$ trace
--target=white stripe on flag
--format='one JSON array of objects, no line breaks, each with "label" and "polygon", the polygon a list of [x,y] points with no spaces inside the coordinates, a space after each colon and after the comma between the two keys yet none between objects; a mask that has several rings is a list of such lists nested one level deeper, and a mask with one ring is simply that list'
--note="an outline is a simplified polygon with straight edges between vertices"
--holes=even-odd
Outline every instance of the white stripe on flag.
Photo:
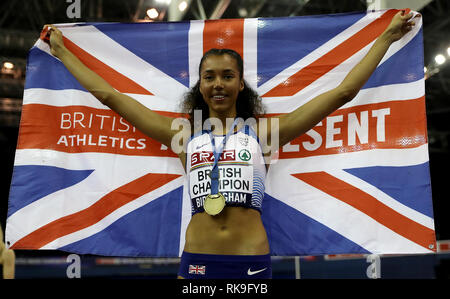
[{"label": "white stripe on flag", "polygon": [[79,27],[60,28],[64,35],[78,46],[107,65],[129,78],[151,92],[155,95],[165,99],[165,101],[176,101],[181,95],[187,91],[187,88],[179,82],[122,46],[93,26],[81,26]]},{"label": "white stripe on flag", "polygon": [[[281,73],[275,76],[263,84],[258,88],[258,93],[262,95],[266,93],[281,83],[301,69],[302,69],[327,53],[358,32],[369,24],[376,20],[372,15],[366,15],[355,23],[307,55],[281,72]],[[259,20],[259,22],[264,22],[264,20]],[[262,23],[261,26],[265,26]]]},{"label": "white stripe on flag", "polygon": [[361,190],[375,198],[382,203],[402,215],[430,229],[434,230],[434,220],[428,216],[421,213],[405,205],[391,197],[379,189],[363,180],[345,171],[336,169],[327,171],[328,173],[341,180],[351,185],[356,186]]},{"label": "white stripe on flag", "polygon": [[[287,107],[285,103],[281,103],[284,99],[292,101],[297,98],[296,102],[298,107],[306,103],[313,98],[321,94],[338,86],[350,71],[367,53],[375,42],[373,41],[330,71],[303,89],[292,97],[279,97],[273,98],[276,103],[275,107],[277,111],[270,110],[270,113],[274,113],[289,112],[293,110],[291,107]],[[333,49],[324,47],[329,44],[334,48],[361,29],[358,25],[364,18],[359,21],[329,41],[283,71],[268,81],[258,88],[258,92],[262,95],[281,83],[296,72],[310,64]],[[400,40],[392,45],[381,61],[378,66],[385,62],[389,58],[400,50],[416,36],[420,29],[420,24],[414,27],[412,31],[407,34]],[[263,100],[266,105],[271,104],[272,98],[264,98]],[[277,84],[273,84],[276,80]],[[269,84],[272,88],[268,88]],[[281,104],[284,106],[277,106]]]},{"label": "white stripe on flag", "polygon": [[[424,144],[415,148],[399,149],[375,149],[337,154],[332,154],[332,163],[322,155],[301,158],[283,159],[278,159],[275,163],[270,165],[268,175],[273,171],[281,169],[287,173],[298,173],[324,171],[336,169],[345,169],[376,166],[406,166],[422,164],[429,161],[428,150],[428,144]],[[270,185],[270,179],[268,178],[266,180]]]},{"label": "white stripe on flag", "polygon": [[[56,249],[89,237],[101,231],[121,218],[129,213],[134,211],[156,199],[177,188],[182,184],[183,177],[180,177],[168,183],[161,187],[142,196],[119,208],[95,224],[86,228],[62,237],[55,240],[42,247],[41,249]],[[152,239],[147,241],[152,242]]]},{"label": "white stripe on flag", "polygon": [[[425,94],[424,78],[413,82],[380,86],[361,90],[354,99],[341,107],[341,109],[362,105],[393,101],[408,100],[415,99],[421,97]],[[313,84],[314,86],[308,89],[307,91],[299,93],[291,97],[276,97],[272,98],[266,97],[263,98],[263,103],[266,107],[267,113],[286,113],[292,111],[306,103],[316,96],[326,91],[321,84]]]},{"label": "white stripe on flag", "polygon": [[191,202],[189,194],[189,188],[188,179],[186,175],[184,178],[183,187],[183,191],[182,212],[181,210],[182,216],[181,221],[180,236],[180,240],[179,255],[180,257],[184,249],[185,242],[185,238],[187,227],[191,219],[191,210],[192,212],[191,206]]},{"label": "white stripe on flag", "polygon": [[[283,202],[309,217],[319,222],[359,245],[372,253],[395,254],[416,252],[417,253],[430,253],[431,251],[407,239],[384,226],[365,214],[343,202],[319,190],[292,176],[288,172],[280,171],[268,178],[271,183],[271,193],[267,192],[270,196],[281,199]],[[329,217],[329,214],[323,211],[332,211],[336,217]],[[277,215],[277,217],[283,217],[283,215]]]},{"label": "white stripe on flag", "polygon": [[[114,155],[110,154],[92,153],[70,154],[47,150],[17,150],[15,165],[41,165],[52,166],[74,170],[83,170],[94,169],[94,172],[82,181],[74,185],[50,194],[20,209],[8,218],[8,223],[20,223],[20,230],[16,231],[9,235],[11,244],[40,227],[57,219],[77,212],[87,208],[113,190],[148,173],[170,173],[183,175],[184,171],[181,167],[178,158],[123,156],[119,159]],[[169,184],[159,187],[167,192],[180,186],[181,182],[175,187]],[[117,173],[117,169],[120,169],[121,176],[110,174]],[[39,215],[39,217],[29,217],[29,215]]]},{"label": "white stripe on flag", "polygon": [[[88,92],[74,89],[54,90],[42,88],[32,88],[24,90],[24,104],[41,104],[59,107],[70,106],[85,106],[100,109],[105,109],[109,110],[109,107],[100,103],[93,95]],[[132,98],[139,102],[143,105],[152,110],[159,111],[176,112],[180,112],[180,103],[176,101],[167,101],[159,97],[147,95],[133,94],[127,94]],[[181,96],[177,100],[181,100]]]},{"label": "white stripe on flag", "polygon": [[24,90],[23,105],[30,104],[40,104],[54,106],[58,107],[71,106],[86,106],[99,109],[110,109],[105,105],[104,105],[91,94],[91,93],[80,90],[74,89],[70,89],[56,90],[41,88],[29,88]]},{"label": "white stripe on flag", "polygon": [[257,65],[258,61],[257,54],[257,37],[258,23],[258,19],[254,18],[250,19],[244,19],[244,38],[243,42],[244,70],[244,78],[249,85],[252,89],[257,90]]},{"label": "white stripe on flag", "polygon": [[199,78],[198,68],[201,59],[203,55],[203,38],[204,20],[194,20],[190,22],[189,35],[188,40],[189,46],[188,44],[189,50],[189,71],[190,87],[193,87],[197,82]]},{"label": "white stripe on flag", "polygon": [[402,101],[407,100],[416,99],[425,95],[425,82],[423,78],[409,83],[394,84],[390,85],[385,85],[377,87],[369,88],[361,90],[354,99],[340,108],[347,108],[362,105],[380,103],[392,101]]}]

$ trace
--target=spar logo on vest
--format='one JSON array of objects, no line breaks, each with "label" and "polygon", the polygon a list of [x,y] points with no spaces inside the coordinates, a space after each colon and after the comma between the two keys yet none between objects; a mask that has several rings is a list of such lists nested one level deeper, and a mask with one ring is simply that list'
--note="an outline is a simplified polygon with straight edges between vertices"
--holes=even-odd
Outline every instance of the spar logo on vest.
[{"label": "spar logo on vest", "polygon": [[244,161],[249,161],[251,159],[251,155],[249,151],[246,149],[242,149],[239,153],[238,155],[241,160]]},{"label": "spar logo on vest", "polygon": [[[201,163],[213,163],[214,161],[214,155],[212,151],[203,151],[201,152],[196,152],[192,154],[191,159],[191,167],[193,167]],[[219,159],[219,161],[227,162],[228,161],[236,161],[236,156],[234,148],[233,150],[224,150]]]}]

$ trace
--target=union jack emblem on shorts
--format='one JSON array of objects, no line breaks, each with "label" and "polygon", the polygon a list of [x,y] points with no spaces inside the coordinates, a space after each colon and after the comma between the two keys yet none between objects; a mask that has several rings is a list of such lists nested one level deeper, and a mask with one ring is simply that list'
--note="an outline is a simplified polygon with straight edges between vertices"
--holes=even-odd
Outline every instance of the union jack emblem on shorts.
[{"label": "union jack emblem on shorts", "polygon": [[206,267],[207,266],[190,265],[189,266],[189,274],[198,274],[205,275]]}]

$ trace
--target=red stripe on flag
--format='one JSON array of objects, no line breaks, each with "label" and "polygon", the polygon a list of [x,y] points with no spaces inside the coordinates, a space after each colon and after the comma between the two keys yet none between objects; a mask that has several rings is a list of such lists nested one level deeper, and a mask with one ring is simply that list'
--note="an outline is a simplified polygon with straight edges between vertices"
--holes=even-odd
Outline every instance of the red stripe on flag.
[{"label": "red stripe on flag", "polygon": [[429,250],[436,251],[436,247],[435,234],[434,230],[428,228],[406,217],[380,202],[375,198],[370,195],[339,179],[325,172],[314,172],[312,173],[305,173],[291,174],[295,177],[345,203],[364,213],[379,223],[385,226],[391,230],[417,244],[424,247]]},{"label": "red stripe on flag", "polygon": [[320,125],[316,125],[312,130],[290,141],[290,147],[282,148],[279,155],[280,159],[309,157],[313,156],[339,154],[374,149],[400,149],[415,148],[427,143],[426,126],[425,97],[421,97],[416,99],[385,102],[356,106],[337,110],[323,120]]},{"label": "red stripe on flag", "polygon": [[160,187],[181,176],[177,174],[161,174],[149,173],[116,189],[103,197],[91,206],[85,209],[80,211],[53,221],[32,232],[15,243],[11,248],[14,249],[38,249],[55,240],[64,236],[83,229],[95,224],[116,210],[128,203]]},{"label": "red stripe on flag", "polygon": [[[20,126],[20,135],[18,140],[17,149],[47,149],[70,153],[94,152],[126,155],[149,156],[178,157],[171,149],[161,149],[161,143],[150,138],[135,128],[112,110],[95,108],[83,106],[72,106],[58,107],[41,104],[27,104],[22,107],[22,116]],[[157,112],[164,115],[172,117],[182,117],[182,114],[166,112]]]},{"label": "red stripe on flag", "polygon": [[96,73],[106,81],[113,87],[117,90],[122,93],[127,93],[149,95],[153,95],[152,93],[141,86],[127,77],[105,64],[90,54],[79,47],[74,43],[65,37],[64,37],[64,45],[76,56],[90,69]]},{"label": "red stripe on flag", "polygon": [[265,97],[270,97],[291,96],[297,93],[309,85],[347,59],[369,44],[381,34],[389,24],[392,18],[399,10],[388,10],[378,19],[371,23],[354,35],[321,57],[304,68],[300,70],[286,80],[275,87],[262,96]]},{"label": "red stripe on flag", "polygon": [[203,38],[203,53],[204,53],[213,48],[226,48],[234,50],[241,55],[242,58],[244,58],[243,54],[244,26],[244,19],[228,19],[224,20],[209,20],[205,21],[204,25]]}]

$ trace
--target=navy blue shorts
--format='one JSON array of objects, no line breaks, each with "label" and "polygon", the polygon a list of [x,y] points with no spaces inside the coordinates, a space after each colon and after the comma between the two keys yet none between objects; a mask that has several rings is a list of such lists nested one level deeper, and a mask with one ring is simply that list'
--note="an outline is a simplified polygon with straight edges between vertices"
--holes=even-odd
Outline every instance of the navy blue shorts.
[{"label": "navy blue shorts", "polygon": [[270,254],[264,255],[221,255],[199,254],[183,252],[181,258],[180,266],[178,274],[180,276],[187,279],[268,279],[272,278],[272,271]]}]

